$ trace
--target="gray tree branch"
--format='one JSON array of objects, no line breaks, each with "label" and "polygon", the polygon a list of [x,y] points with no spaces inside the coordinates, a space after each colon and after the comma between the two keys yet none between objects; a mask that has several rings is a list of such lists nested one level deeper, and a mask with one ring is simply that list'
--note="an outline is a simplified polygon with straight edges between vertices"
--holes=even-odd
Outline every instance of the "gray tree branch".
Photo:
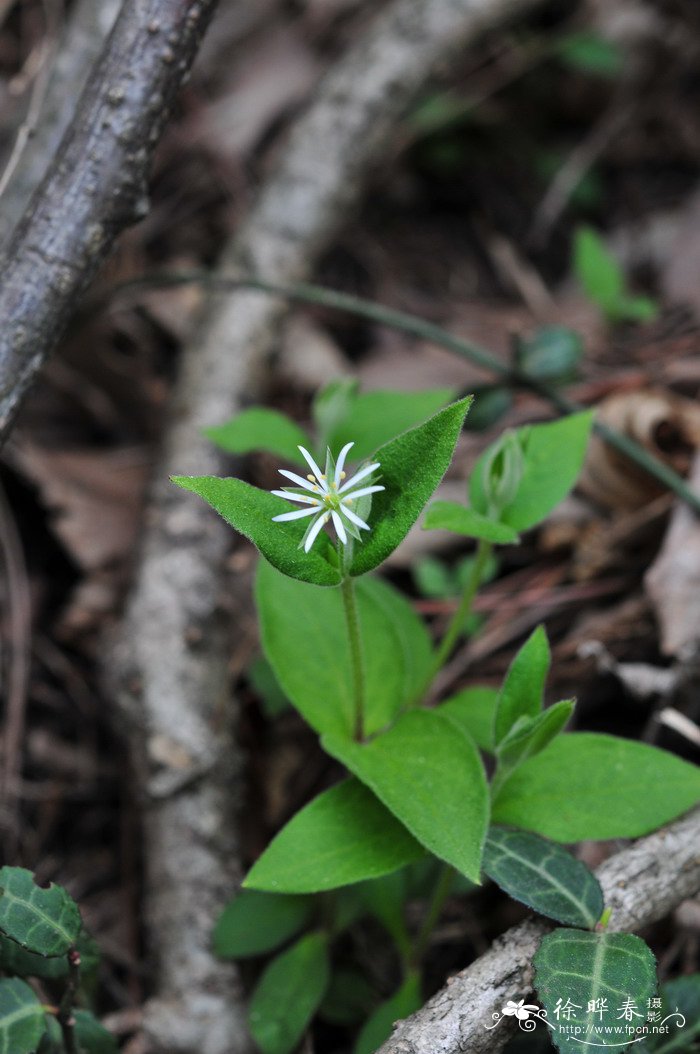
[{"label": "gray tree branch", "polygon": [[50,167],[1,257],[0,285],[0,440],[5,439],[23,395],[63,330],[80,297],[109,252],[119,232],[145,215],[148,205],[146,182],[152,153],[170,113],[175,96],[187,74],[215,4],[215,0],[124,0],[119,16],[78,103],[75,116]]},{"label": "gray tree branch", "polygon": [[[485,1026],[492,1023],[492,1013],[500,1011],[508,1000],[526,997],[533,987],[532,960],[541,938],[554,927],[546,922],[529,919],[510,930],[496,941],[490,951],[454,977],[413,1016],[397,1024],[391,1038],[380,1049],[380,1054],[496,1054],[512,1034],[506,1024],[493,1031],[486,1031]],[[605,861],[595,872],[603,888],[606,904],[612,911],[609,928],[616,931],[635,931],[665,916],[683,900],[696,894],[700,889],[700,809],[696,809],[671,825],[629,846]]]}]

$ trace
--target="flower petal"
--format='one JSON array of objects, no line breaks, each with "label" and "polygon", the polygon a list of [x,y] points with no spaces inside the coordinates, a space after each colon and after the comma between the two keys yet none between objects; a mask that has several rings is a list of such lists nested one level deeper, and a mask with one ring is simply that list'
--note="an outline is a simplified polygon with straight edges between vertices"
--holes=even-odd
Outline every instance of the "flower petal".
[{"label": "flower petal", "polygon": [[304,447],[300,446],[298,448],[310,467],[320,486],[326,491],[328,490],[327,483],[322,479],[323,474],[322,471],[317,464],[310,453],[304,448]]},{"label": "flower petal", "polygon": [[339,455],[336,463],[336,467],[334,479],[337,488],[339,487],[341,482],[341,478],[347,456],[350,449],[354,446],[354,442],[350,442],[343,447]]},{"label": "flower petal", "polygon": [[278,472],[296,484],[302,487],[308,491],[313,491],[316,485],[311,483],[310,481],[289,470],[280,469]]},{"label": "flower petal", "polygon": [[304,551],[308,553],[325,523],[328,521],[328,514],[318,517],[317,521],[312,526],[305,543],[304,547]]},{"label": "flower petal", "polygon": [[340,540],[343,544],[347,544],[347,535],[339,514],[334,510],[331,515],[334,526]]},{"label": "flower petal", "polygon": [[350,480],[349,480],[340,487],[338,493],[342,493],[347,491],[351,487],[380,467],[380,463],[374,463],[364,467]]},{"label": "flower petal", "polygon": [[314,507],[294,511],[277,515],[271,518],[275,522],[284,522],[299,519],[308,516],[317,514],[318,508]]},{"label": "flower petal", "polygon": [[351,522],[357,525],[357,526],[366,530],[370,530],[370,526],[358,516],[343,504],[341,504],[339,511],[343,513]]},{"label": "flower petal", "polygon": [[385,490],[385,486],[376,485],[373,486],[362,488],[357,491],[349,491],[346,496],[353,499]]},{"label": "flower petal", "polygon": [[313,505],[321,507],[322,503],[319,498],[308,495],[299,494],[292,491],[280,490],[272,490],[271,493],[276,496],[283,498],[289,501],[293,501]]}]

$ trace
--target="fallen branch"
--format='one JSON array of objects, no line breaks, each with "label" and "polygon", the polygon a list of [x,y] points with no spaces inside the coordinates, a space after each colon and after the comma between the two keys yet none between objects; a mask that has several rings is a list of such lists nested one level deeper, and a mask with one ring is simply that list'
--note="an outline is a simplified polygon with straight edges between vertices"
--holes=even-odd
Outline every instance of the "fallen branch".
[{"label": "fallen branch", "polygon": [[[533,989],[532,959],[542,938],[553,926],[542,921],[528,920],[507,931],[484,956],[454,977],[415,1015],[397,1024],[391,1038],[379,1050],[378,1054],[488,1054],[499,1051],[512,1034],[506,1025],[487,1032],[484,1026],[492,1024],[492,1014],[500,1011],[509,999],[522,999]],[[611,912],[609,930],[635,931],[665,916],[682,901],[700,891],[700,808],[675,823],[635,843],[608,859],[596,872]]]},{"label": "fallen branch", "polygon": [[[201,426],[226,421],[258,387],[285,301],[239,290],[232,295],[214,294],[191,345],[185,350],[151,500],[141,562],[116,659],[121,687],[119,698],[127,724],[140,788],[146,799],[146,911],[152,946],[158,951],[157,994],[146,1009],[145,1029],[160,1050],[206,1054],[231,1054],[244,1048],[233,968],[216,961],[210,950],[211,923],[237,881],[235,835],[229,810],[238,800],[234,743],[219,714],[228,707],[228,636],[223,630],[221,596],[227,589],[223,569],[231,537],[229,529],[202,503],[168,484],[169,474],[220,474],[227,468],[220,454],[200,436]],[[396,121],[435,66],[505,15],[534,6],[539,0],[395,0],[320,84],[316,99],[296,125],[276,169],[221,261],[221,274],[263,273],[273,281],[290,283],[303,277],[357,202],[374,164],[383,152]]]},{"label": "fallen branch", "polygon": [[126,0],[100,58],[80,98],[74,118],[47,175],[39,187],[4,252],[0,274],[0,441],[5,439],[24,393],[57,341],[79,299],[111,249],[118,234],[144,216],[148,207],[146,183],[152,154],[214,8],[216,0]]}]

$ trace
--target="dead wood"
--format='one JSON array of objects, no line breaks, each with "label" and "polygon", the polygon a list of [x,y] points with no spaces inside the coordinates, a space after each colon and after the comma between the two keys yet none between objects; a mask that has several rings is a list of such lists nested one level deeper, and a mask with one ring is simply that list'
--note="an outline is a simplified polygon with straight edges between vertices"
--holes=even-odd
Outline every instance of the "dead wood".
[{"label": "dead wood", "polygon": [[75,116],[47,173],[3,253],[0,286],[0,441],[5,439],[24,393],[57,341],[79,299],[123,229],[143,218],[148,208],[147,179],[152,153],[168,118],[175,96],[188,72],[215,4],[215,0],[126,0],[77,106]]},{"label": "dead wood", "polygon": [[[391,1038],[380,1049],[378,1054],[479,1054],[495,1054],[513,1034],[506,1025],[487,1032],[484,1026],[492,1024],[492,1014],[501,1011],[508,1000],[525,998],[533,985],[532,960],[541,939],[553,925],[529,918],[500,937],[489,952],[454,977],[415,1015],[397,1024]],[[671,825],[631,845],[607,860],[595,871],[604,891],[606,905],[612,909],[609,929],[616,931],[635,931],[665,916],[684,900],[700,891],[700,810],[696,809]]]}]

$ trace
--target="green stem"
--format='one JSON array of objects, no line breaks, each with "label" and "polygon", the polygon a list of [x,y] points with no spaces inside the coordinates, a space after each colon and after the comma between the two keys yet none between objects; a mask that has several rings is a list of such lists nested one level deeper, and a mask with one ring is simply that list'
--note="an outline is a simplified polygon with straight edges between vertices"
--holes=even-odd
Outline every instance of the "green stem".
[{"label": "green stem", "polygon": [[471,612],[474,600],[482,579],[484,570],[493,550],[493,544],[480,540],[478,544],[468,580],[466,584],[459,604],[449,623],[437,649],[431,673],[431,681],[442,668],[449,657],[463,629],[466,620]]},{"label": "green stem", "polygon": [[350,652],[353,680],[354,718],[354,737],[357,742],[362,742],[364,738],[365,720],[365,680],[361,638],[354,579],[346,574],[341,584],[341,589],[344,605]]},{"label": "green stem", "polygon": [[446,863],[442,865],[441,871],[433,891],[426,915],[424,919],[414,945],[411,960],[412,965],[417,967],[426,952],[430,938],[439,918],[446,900],[450,893],[454,877],[454,868]]},{"label": "green stem", "polygon": [[75,1030],[75,1019],[73,1015],[73,1008],[79,985],[81,960],[79,952],[73,946],[67,953],[69,971],[65,990],[58,1009],[57,1018],[62,1034],[63,1044],[66,1054],[79,1054],[79,1050]]},{"label": "green stem", "polygon": [[[455,337],[439,326],[410,314],[388,308],[375,302],[308,283],[289,286],[279,285],[254,278],[229,278],[199,271],[155,274],[120,284],[111,291],[109,298],[95,299],[87,308],[93,313],[114,295],[151,288],[166,288],[195,283],[222,290],[248,289],[298,302],[318,305],[345,312],[410,334],[438,345],[484,368],[508,385],[533,391],[564,413],[575,412],[584,408],[565,398],[554,388],[513,366],[508,365],[478,346]],[[700,496],[691,490],[682,478],[633,440],[601,423],[595,422],[594,429],[606,442],[625,455],[684,501],[695,513],[700,513]]]}]

